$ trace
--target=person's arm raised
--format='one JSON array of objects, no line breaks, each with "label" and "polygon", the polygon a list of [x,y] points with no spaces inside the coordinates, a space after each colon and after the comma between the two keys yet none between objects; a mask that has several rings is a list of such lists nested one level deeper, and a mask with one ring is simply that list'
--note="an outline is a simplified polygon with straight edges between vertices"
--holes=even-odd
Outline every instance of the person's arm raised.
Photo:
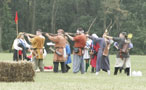
[{"label": "person's arm raised", "polygon": [[69,37],[70,40],[74,41],[74,38],[67,33],[64,34]]},{"label": "person's arm raised", "polygon": [[25,34],[27,37],[30,43],[30,39],[31,39],[29,35],[27,34]]},{"label": "person's arm raised", "polygon": [[114,39],[112,38],[114,37],[105,35],[104,37],[109,39],[112,40]]}]

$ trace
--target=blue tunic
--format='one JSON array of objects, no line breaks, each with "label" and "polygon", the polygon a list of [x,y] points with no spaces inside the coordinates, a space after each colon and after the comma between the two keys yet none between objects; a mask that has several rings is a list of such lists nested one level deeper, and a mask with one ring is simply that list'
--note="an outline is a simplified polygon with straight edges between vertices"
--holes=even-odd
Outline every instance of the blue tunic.
[{"label": "blue tunic", "polygon": [[65,64],[67,64],[71,63],[71,50],[69,45],[67,43],[66,45],[66,53],[68,56],[66,61]]}]

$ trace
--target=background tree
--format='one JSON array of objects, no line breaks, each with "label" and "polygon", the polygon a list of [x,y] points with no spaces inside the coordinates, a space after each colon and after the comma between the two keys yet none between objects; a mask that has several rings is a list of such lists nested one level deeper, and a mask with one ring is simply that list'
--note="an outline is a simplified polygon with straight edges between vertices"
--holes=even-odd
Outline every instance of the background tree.
[{"label": "background tree", "polygon": [[[112,19],[112,23],[115,23],[112,28],[110,32],[110,35],[114,36],[118,36],[119,33],[125,31],[129,33],[133,33],[134,37],[133,36],[132,41],[134,44],[134,48],[131,52],[131,53],[136,54],[146,54],[146,38],[146,20],[146,4],[145,0],[0,0],[0,33],[0,50],[5,50],[3,51],[11,50],[12,42],[16,36],[15,21],[14,23],[15,12],[18,11],[19,23],[19,32],[22,32],[35,33],[36,29],[40,28],[41,29],[45,32],[57,33],[56,32],[57,29],[61,28],[65,30],[65,32],[75,32],[78,27],[82,27],[85,31],[87,31],[94,18],[97,17],[97,18],[91,29],[90,33],[95,33],[99,34],[97,35],[101,37],[105,29],[109,24]],[[114,52],[114,48],[112,48],[110,52]]]}]

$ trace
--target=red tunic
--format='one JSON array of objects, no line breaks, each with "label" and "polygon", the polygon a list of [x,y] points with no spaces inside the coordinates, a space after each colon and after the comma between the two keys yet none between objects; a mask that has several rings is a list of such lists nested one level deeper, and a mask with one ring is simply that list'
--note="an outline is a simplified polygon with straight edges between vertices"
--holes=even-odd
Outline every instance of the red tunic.
[{"label": "red tunic", "polygon": [[[95,68],[96,68],[97,55],[96,53],[95,55],[91,56],[91,60],[90,65]],[[95,44],[97,45],[91,44],[91,49],[96,51],[97,53],[98,51],[98,50],[100,47],[98,43]]]}]

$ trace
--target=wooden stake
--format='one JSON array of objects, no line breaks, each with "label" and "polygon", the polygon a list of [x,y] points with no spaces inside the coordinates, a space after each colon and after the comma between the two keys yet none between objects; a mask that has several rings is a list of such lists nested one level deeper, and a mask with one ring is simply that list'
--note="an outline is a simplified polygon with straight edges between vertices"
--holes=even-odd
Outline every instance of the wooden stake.
[{"label": "wooden stake", "polygon": [[18,20],[16,26],[16,31],[18,37],[18,32],[19,34],[18,29]]}]

